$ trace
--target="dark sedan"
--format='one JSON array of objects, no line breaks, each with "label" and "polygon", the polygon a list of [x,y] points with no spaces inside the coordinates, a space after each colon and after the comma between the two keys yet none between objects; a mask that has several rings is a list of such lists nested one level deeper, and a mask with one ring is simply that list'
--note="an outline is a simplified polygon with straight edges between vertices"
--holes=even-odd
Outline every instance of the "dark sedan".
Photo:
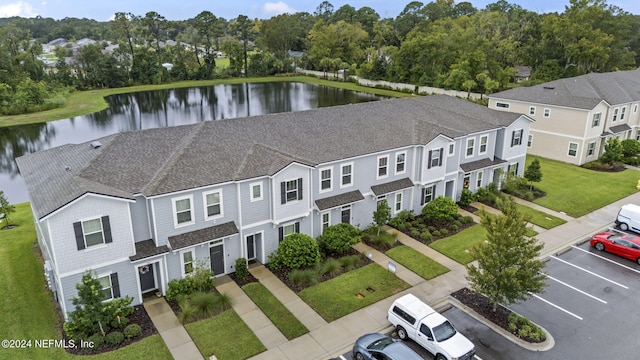
[{"label": "dark sedan", "polygon": [[620,256],[636,262],[640,265],[640,237],[638,236],[628,234],[611,232],[604,232],[593,235],[590,241],[591,246],[595,247],[598,251],[606,251]]},{"label": "dark sedan", "polygon": [[355,343],[353,349],[353,357],[357,360],[422,360],[422,358],[407,346],[398,340],[394,339],[382,334],[376,333],[361,336]]}]

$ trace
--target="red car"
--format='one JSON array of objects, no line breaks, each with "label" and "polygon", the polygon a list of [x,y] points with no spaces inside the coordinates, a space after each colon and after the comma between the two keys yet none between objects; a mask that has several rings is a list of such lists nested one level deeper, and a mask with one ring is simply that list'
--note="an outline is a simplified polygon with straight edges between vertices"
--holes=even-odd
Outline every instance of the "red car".
[{"label": "red car", "polygon": [[598,251],[606,251],[634,261],[640,264],[640,237],[633,235],[621,233],[607,232],[604,232],[593,235],[590,241],[591,246],[595,247]]}]

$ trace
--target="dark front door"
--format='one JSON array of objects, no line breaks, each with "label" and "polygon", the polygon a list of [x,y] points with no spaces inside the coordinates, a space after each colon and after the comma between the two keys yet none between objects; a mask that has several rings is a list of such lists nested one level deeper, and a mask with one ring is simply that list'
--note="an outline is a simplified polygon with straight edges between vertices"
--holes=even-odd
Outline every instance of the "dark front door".
[{"label": "dark front door", "polygon": [[221,244],[210,247],[210,252],[211,268],[214,274],[217,275],[224,274],[224,261],[223,246],[224,245]]},{"label": "dark front door", "polygon": [[350,224],[351,212],[351,208],[350,206],[346,206],[342,208],[341,217],[341,222],[344,223]]},{"label": "dark front door", "polygon": [[256,255],[255,235],[250,235],[246,237],[247,241],[247,260],[251,260],[255,259]]},{"label": "dark front door", "polygon": [[138,271],[139,275],[141,291],[143,293],[151,291],[156,289],[154,271],[154,264],[150,264],[144,266],[138,267]]}]

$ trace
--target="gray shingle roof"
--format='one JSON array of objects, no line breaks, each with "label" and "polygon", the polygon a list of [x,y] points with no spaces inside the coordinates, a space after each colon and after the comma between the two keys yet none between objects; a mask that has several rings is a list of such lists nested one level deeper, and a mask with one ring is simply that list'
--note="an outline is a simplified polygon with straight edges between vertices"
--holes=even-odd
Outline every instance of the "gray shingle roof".
[{"label": "gray shingle roof", "polygon": [[319,210],[324,210],[353,203],[359,201],[364,200],[364,196],[362,194],[359,190],[349,192],[317,200],[315,202]]},{"label": "gray shingle roof", "polygon": [[614,134],[616,134],[624,132],[631,130],[631,127],[627,124],[620,124],[622,125],[611,126],[609,129],[610,132]]},{"label": "gray shingle roof", "polygon": [[591,110],[604,99],[609,105],[617,105],[640,100],[640,70],[632,70],[606,73],[592,73],[576,77],[561,79],[542,84],[529,87],[519,87],[490,95],[490,98],[498,99],[524,101],[529,103],[546,104]]},{"label": "gray shingle roof", "polygon": [[[426,144],[439,135],[455,138],[468,134],[507,126],[519,118],[520,114],[498,111],[445,95],[386,100],[297,112],[272,114],[245,118],[210,121],[192,125],[125,132],[100,139],[102,147],[87,151],[88,144],[68,145],[23,156],[16,161],[27,183],[36,213],[40,218],[87,192],[130,198],[134,194],[153,196],[192,188],[274,174],[292,162],[313,166],[318,164],[411,145]],[[72,164],[73,171],[60,178],[61,167]]]},{"label": "gray shingle roof", "polygon": [[371,188],[374,194],[377,196],[408,188],[412,187],[414,185],[412,181],[408,178],[401,179],[382,184],[372,186]]},{"label": "gray shingle roof", "polygon": [[164,245],[157,247],[153,240],[149,239],[144,241],[138,242],[135,243],[136,254],[130,257],[130,261],[135,261],[161,254],[166,253],[170,251],[168,247]]},{"label": "gray shingle roof", "polygon": [[505,163],[506,161],[496,157],[493,159],[487,158],[467,163],[460,165],[461,169],[466,173],[498,165]]},{"label": "gray shingle roof", "polygon": [[238,229],[233,221],[221,224],[202,229],[189,232],[174,236],[169,236],[168,241],[172,249],[176,250],[201,243],[218,239],[238,233]]}]

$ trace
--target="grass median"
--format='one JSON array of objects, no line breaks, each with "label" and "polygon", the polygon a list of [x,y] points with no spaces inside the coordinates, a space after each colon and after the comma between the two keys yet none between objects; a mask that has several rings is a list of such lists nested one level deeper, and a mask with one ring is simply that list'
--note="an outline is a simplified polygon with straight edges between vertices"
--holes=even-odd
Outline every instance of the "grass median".
[{"label": "grass median", "polygon": [[434,278],[451,270],[450,269],[419,252],[410,247],[405,245],[397,246],[385,252],[385,254],[418,275],[427,280]]},{"label": "grass median", "polygon": [[480,243],[486,239],[486,233],[485,228],[478,224],[470,227],[454,235],[436,241],[430,244],[429,246],[450,258],[464,265],[474,260],[475,260],[468,251],[470,249],[475,245]]}]

